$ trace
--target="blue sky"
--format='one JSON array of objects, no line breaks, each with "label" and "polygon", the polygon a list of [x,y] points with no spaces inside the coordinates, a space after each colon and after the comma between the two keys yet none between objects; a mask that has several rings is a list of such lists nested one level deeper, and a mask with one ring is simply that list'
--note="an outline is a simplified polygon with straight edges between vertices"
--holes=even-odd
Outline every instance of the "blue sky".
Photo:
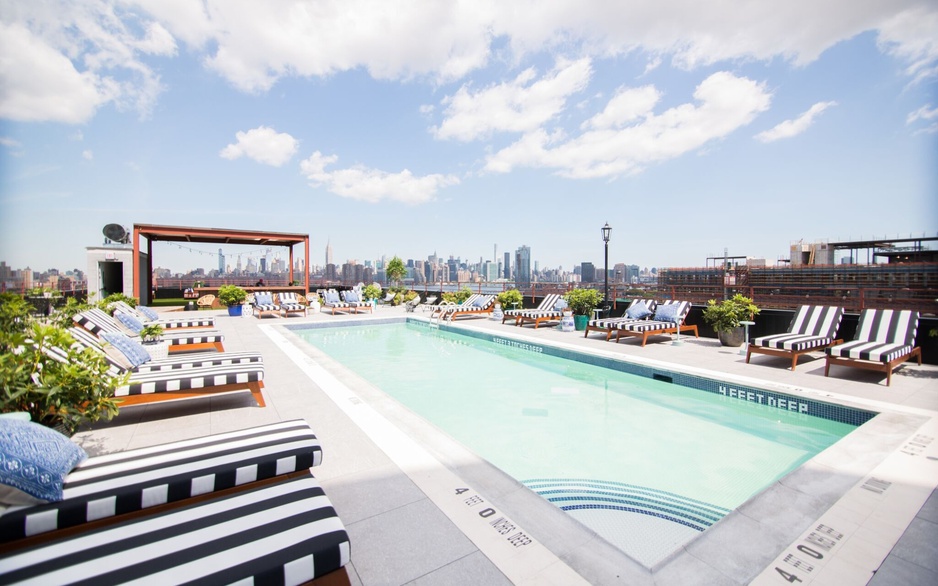
[{"label": "blue sky", "polygon": [[[651,266],[702,266],[709,255],[787,256],[789,242],[937,235],[938,219],[938,4],[930,0],[822,1],[703,3],[688,0],[456,2],[347,0],[342,2],[149,0],[0,2],[0,258],[15,268],[85,268],[85,247],[100,244],[105,223],[149,223],[310,233],[313,263],[322,265],[327,239],[338,263],[387,257],[424,258],[433,253],[476,260],[528,245],[543,268],[602,261],[601,225],[613,226],[609,261]],[[153,263],[179,270],[215,266],[213,256],[158,244]]]}]

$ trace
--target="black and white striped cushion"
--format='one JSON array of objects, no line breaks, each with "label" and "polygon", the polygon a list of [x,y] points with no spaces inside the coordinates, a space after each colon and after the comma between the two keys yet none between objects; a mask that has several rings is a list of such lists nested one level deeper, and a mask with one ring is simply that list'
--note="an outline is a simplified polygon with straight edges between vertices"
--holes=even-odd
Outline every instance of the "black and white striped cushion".
[{"label": "black and white striped cushion", "polygon": [[[116,320],[99,309],[94,308],[77,314],[72,319],[79,325],[97,335],[103,332],[118,332],[135,338],[136,333],[129,330]],[[224,336],[218,330],[202,330],[189,332],[169,332],[163,334],[162,339],[172,346],[212,343],[219,343],[224,341]]]},{"label": "black and white striped cushion", "polygon": [[504,314],[510,317],[516,317],[525,311],[533,311],[552,310],[554,306],[561,297],[559,294],[549,294],[543,298],[540,304],[536,308],[526,309],[521,308],[517,309],[509,309],[503,312]]},{"label": "black and white striped cushion", "polygon": [[647,320],[651,317],[657,306],[657,301],[650,299],[634,298],[627,307],[626,311],[640,302],[644,302],[648,310],[653,313],[644,318],[638,319],[628,317],[626,314],[619,317],[613,318],[602,318],[590,320],[588,325],[592,328],[603,328],[601,329],[617,328],[621,324]]},{"label": "black and white striped cushion", "polygon": [[857,359],[886,363],[912,352],[914,345],[920,312],[908,310],[884,310],[866,309],[861,312],[854,340],[828,349],[826,353],[837,357]]},{"label": "black and white striped cushion", "polygon": [[201,317],[197,318],[185,317],[167,317],[154,320],[123,301],[116,301],[109,308],[115,308],[120,311],[131,314],[146,325],[153,324],[160,325],[166,329],[200,327],[214,327],[215,324],[214,317]]},{"label": "black and white striped cushion", "polygon": [[224,337],[222,333],[216,330],[191,330],[184,332],[164,332],[161,338],[163,342],[168,342],[170,346],[178,346],[224,342]]},{"label": "black and white striped cushion", "polygon": [[[627,321],[612,326],[615,329],[620,329],[639,333],[651,331],[665,330],[675,327],[675,322],[671,321],[661,321],[653,319],[649,320]],[[691,309],[691,303],[686,301],[671,300],[667,300],[657,305],[656,309],[668,305],[678,304],[678,314],[677,323],[682,323]]]},{"label": "black and white striped cushion", "polygon": [[321,444],[305,420],[293,420],[258,427],[88,458],[64,478],[62,501],[29,506],[10,507],[0,519],[0,541],[8,541],[105,518],[281,475],[304,470],[322,463]]},{"label": "black and white striped cushion", "polygon": [[350,554],[348,534],[318,482],[309,474],[300,477],[138,518],[104,528],[54,540],[44,544],[15,552],[3,559],[0,580],[7,583],[27,581],[44,584],[77,583],[100,584],[125,583],[145,578],[155,584],[197,583],[240,584],[300,584],[329,573],[348,563]]},{"label": "black and white striped cushion", "polygon": [[261,382],[264,378],[264,365],[260,362],[214,365],[206,365],[182,369],[165,370],[142,372],[132,372],[128,384],[116,389],[115,396],[134,395],[205,388],[228,385]]},{"label": "black and white striped cushion", "polygon": [[791,351],[799,352],[828,345],[832,343],[843,316],[843,308],[826,306],[811,306],[803,305],[798,308],[790,324],[786,333],[759,337],[752,341],[753,345]]}]

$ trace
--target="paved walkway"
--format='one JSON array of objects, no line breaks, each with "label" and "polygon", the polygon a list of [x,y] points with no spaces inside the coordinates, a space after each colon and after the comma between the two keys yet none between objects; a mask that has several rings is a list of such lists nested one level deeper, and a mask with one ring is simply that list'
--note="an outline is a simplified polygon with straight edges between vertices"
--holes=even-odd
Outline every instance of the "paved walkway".
[{"label": "paved walkway", "polygon": [[[808,584],[898,584],[938,584],[938,496],[938,367],[908,365],[897,371],[889,388],[877,373],[841,368],[825,379],[823,359],[807,358],[792,374],[783,359],[756,355],[748,366],[736,349],[722,348],[716,340],[690,339],[675,347],[666,336],[641,347],[634,339],[617,344],[549,328],[518,328],[483,319],[460,320],[457,325],[498,336],[583,350],[678,371],[715,376],[732,384],[750,384],[791,394],[875,410],[883,414],[748,502],[652,571],[639,565],[562,512],[448,438],[315,349],[302,345],[284,325],[308,322],[360,322],[370,317],[316,314],[306,318],[233,318],[214,310],[228,350],[258,350],[265,356],[267,408],[257,408],[249,393],[125,408],[118,418],[75,436],[88,452],[105,453],[294,418],[308,419],[323,443],[324,463],[314,470],[349,530],[352,546],[352,584],[591,584],[787,584],[786,575]],[[405,316],[399,308],[379,308],[375,317]]]}]

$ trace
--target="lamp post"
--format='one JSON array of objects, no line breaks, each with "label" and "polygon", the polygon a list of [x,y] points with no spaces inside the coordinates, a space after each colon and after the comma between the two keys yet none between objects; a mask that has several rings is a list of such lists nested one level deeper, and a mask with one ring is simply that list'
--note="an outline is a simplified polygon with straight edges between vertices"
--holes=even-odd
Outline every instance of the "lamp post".
[{"label": "lamp post", "polygon": [[607,221],[601,230],[605,247],[604,268],[604,317],[608,318],[611,309],[608,300],[608,247],[611,229]]}]

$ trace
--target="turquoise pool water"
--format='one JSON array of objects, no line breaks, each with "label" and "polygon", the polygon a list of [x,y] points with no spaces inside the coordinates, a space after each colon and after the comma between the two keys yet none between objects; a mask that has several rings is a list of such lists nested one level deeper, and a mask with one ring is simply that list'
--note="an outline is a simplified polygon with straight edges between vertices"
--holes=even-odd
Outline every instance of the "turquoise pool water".
[{"label": "turquoise pool water", "polygon": [[758,492],[851,432],[856,426],[713,394],[677,385],[414,324],[397,324],[293,330],[296,334],[565,511],[647,566],[652,566]]}]

